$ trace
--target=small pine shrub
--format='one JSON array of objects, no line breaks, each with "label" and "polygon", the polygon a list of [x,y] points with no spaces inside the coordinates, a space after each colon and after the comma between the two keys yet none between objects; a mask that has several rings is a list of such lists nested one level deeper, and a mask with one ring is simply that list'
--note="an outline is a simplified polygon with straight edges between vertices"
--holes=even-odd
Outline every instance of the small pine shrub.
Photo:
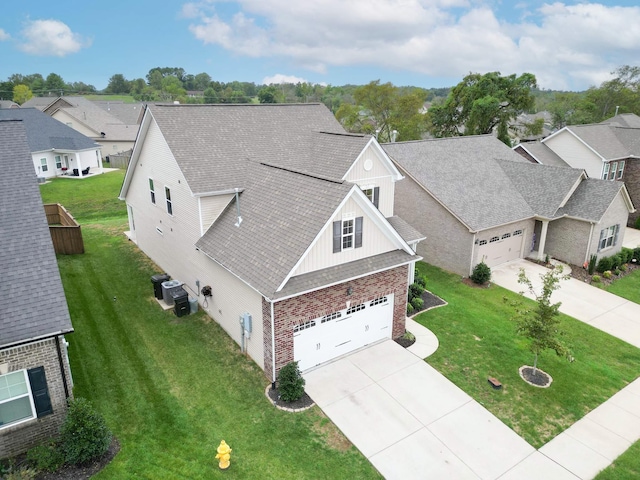
[{"label": "small pine shrub", "polygon": [[305,381],[300,372],[297,361],[293,361],[284,366],[279,372],[277,388],[281,398],[287,402],[291,402],[300,399],[304,393]]},{"label": "small pine shrub", "polygon": [[425,290],[422,286],[416,283],[412,283],[409,287],[409,291],[408,293],[409,297],[409,301],[411,301],[415,298],[420,297]]},{"label": "small pine shrub", "polygon": [[489,267],[482,261],[475,266],[472,273],[470,277],[473,282],[477,284],[483,284],[490,280],[491,275],[491,271]]},{"label": "small pine shrub", "polygon": [[415,283],[426,289],[426,287],[427,281],[426,276],[420,275],[416,275],[415,278]]},{"label": "small pine shrub", "polygon": [[622,271],[618,268],[613,271],[613,275],[620,276],[621,272]]},{"label": "small pine shrub", "polygon": [[611,270],[607,270],[603,272],[602,276],[606,279],[610,279],[612,276],[612,272]]},{"label": "small pine shrub", "polygon": [[420,310],[423,308],[424,304],[424,300],[420,297],[416,297],[411,300],[411,304],[414,308],[414,309],[419,311]]},{"label": "small pine shrub", "polygon": [[103,455],[107,451],[112,439],[112,434],[102,416],[92,405],[89,401],[83,398],[77,398],[70,401],[67,417],[61,428],[61,449],[66,463],[74,465],[84,464]]},{"label": "small pine shrub", "polygon": [[591,255],[589,260],[588,267],[588,273],[589,275],[593,275],[597,262],[597,255]]},{"label": "small pine shrub", "polygon": [[592,278],[592,283],[600,283],[601,281],[601,277],[598,275],[593,275]]},{"label": "small pine shrub", "polygon": [[407,315],[410,315],[414,313],[414,308],[411,303],[408,302],[407,305]]},{"label": "small pine shrub", "polygon": [[596,269],[599,273],[602,273],[611,269],[612,267],[612,262],[611,257],[602,257],[598,262]]},{"label": "small pine shrub", "polygon": [[64,463],[64,456],[59,447],[54,441],[50,441],[50,442],[36,446],[28,451],[26,455],[26,459],[29,464],[39,471],[50,472],[54,472],[60,469]]}]

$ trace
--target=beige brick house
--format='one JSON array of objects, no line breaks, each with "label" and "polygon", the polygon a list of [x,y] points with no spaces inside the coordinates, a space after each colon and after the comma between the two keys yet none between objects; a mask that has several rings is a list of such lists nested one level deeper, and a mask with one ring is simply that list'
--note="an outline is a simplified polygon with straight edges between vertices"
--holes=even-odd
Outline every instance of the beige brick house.
[{"label": "beige brick house", "polygon": [[263,370],[273,382],[280,368],[295,359],[303,371],[376,341],[401,335],[404,331],[408,282],[412,281],[415,262],[420,259],[414,248],[423,237],[394,214],[394,185],[403,178],[373,137],[346,133],[324,105],[148,105],[120,196],[128,204],[129,236],[158,266],[177,280]]},{"label": "beige brick house", "polygon": [[66,414],[67,399],[71,396],[72,383],[64,335],[73,331],[46,218],[34,172],[23,122],[14,120],[0,120],[0,166],[4,174],[0,178],[0,243],[0,270],[2,274],[3,301],[0,305],[0,459],[16,455],[57,434]]}]

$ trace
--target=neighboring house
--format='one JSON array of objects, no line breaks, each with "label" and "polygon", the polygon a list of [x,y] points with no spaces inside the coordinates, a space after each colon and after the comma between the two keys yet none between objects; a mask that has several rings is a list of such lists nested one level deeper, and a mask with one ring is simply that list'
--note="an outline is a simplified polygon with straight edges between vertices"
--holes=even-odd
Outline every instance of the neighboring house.
[{"label": "neighboring house", "polygon": [[530,256],[542,260],[547,255],[572,264],[582,265],[591,255],[608,256],[620,250],[628,213],[634,210],[623,183],[588,179],[583,170],[564,167],[545,166],[529,163],[491,135],[481,135],[388,144],[382,146],[406,178],[396,185],[396,212],[419,230],[428,232],[426,240],[419,244],[417,251],[428,262],[464,276],[470,275],[474,266],[482,261],[493,267],[505,262]]},{"label": "neighboring house", "polygon": [[55,120],[48,115],[34,108],[0,109],[0,120],[22,120],[24,125],[35,171],[39,178],[50,178],[63,175],[75,175],[81,177],[91,174],[99,174],[103,172],[100,154],[100,146],[91,139],[69,127]]},{"label": "neighboring house", "polygon": [[[556,158],[571,167],[584,169],[589,177],[624,182],[634,204],[640,203],[640,117],[633,114],[620,114],[599,124],[567,126],[544,139],[540,143],[524,144],[519,145],[514,149],[531,161],[543,164],[558,164]],[[629,216],[628,223],[632,227],[640,214],[636,213]]]},{"label": "neighboring house", "polygon": [[0,100],[0,109],[15,108],[20,108],[20,105],[12,101],[4,100]]},{"label": "neighboring house", "polygon": [[[302,371],[384,338],[396,338],[404,333],[408,284],[413,281],[414,263],[420,259],[413,250],[422,236],[393,214],[394,183],[403,178],[373,137],[346,133],[323,104],[277,105],[148,105],[120,196],[127,204],[130,228],[129,237],[164,271],[184,283],[185,288],[263,370],[269,379],[275,382],[279,368],[296,359]],[[253,319],[244,329],[238,320],[246,313]]]},{"label": "neighboring house", "polygon": [[35,97],[26,102],[22,107],[32,107],[40,110],[95,141],[100,144],[103,157],[131,150],[138,132],[143,108],[143,104],[124,104],[120,102],[93,102],[81,96],[63,96],[61,97]]},{"label": "neighboring house", "polygon": [[64,335],[73,331],[44,209],[33,170],[23,121],[0,120],[0,167],[3,173],[0,177],[0,268],[3,284],[3,300],[0,305],[0,459],[14,456],[56,435],[65,417],[67,400],[71,395],[72,383]]}]

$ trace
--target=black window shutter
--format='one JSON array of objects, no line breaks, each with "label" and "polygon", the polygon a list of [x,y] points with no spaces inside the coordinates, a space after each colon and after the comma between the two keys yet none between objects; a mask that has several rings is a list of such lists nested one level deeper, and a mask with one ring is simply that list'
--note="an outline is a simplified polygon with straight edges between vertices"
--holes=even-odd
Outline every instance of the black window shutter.
[{"label": "black window shutter", "polygon": [[342,237],[341,239],[342,229],[342,221],[334,221],[333,224],[333,253],[341,252],[341,245]]},{"label": "black window shutter", "polygon": [[38,418],[54,413],[53,412],[52,406],[48,390],[44,367],[40,366],[27,371],[37,415]]},{"label": "black window shutter", "polygon": [[373,201],[374,205],[377,208],[379,208],[379,193],[380,187],[374,187],[374,196],[373,194],[374,202]]},{"label": "black window shutter", "polygon": [[355,223],[355,233],[354,248],[357,248],[362,247],[363,227],[363,217],[357,217]]}]

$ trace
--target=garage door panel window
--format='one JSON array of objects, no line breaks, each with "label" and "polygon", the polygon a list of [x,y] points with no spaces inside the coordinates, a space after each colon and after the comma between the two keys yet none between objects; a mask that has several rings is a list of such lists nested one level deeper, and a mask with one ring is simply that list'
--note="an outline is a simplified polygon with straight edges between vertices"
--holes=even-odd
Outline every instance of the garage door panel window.
[{"label": "garage door panel window", "polygon": [[523,230],[517,230],[513,232],[513,236],[519,236],[523,234]]},{"label": "garage door panel window", "polygon": [[316,324],[315,320],[312,320],[305,322],[294,327],[294,333],[298,332],[314,327]]},{"label": "garage door panel window", "polygon": [[491,237],[491,240],[490,238],[489,243],[494,243],[500,240],[500,237],[498,236],[493,236],[495,237]]},{"label": "garage door panel window", "polygon": [[331,321],[334,320],[341,318],[342,314],[341,312],[335,312],[333,313],[332,313],[323,317],[322,316],[321,323],[323,323],[323,324]]},{"label": "garage door panel window", "polygon": [[372,301],[371,301],[369,306],[371,307],[382,304],[387,303],[388,301],[387,297],[382,297],[375,299]]},{"label": "garage door panel window", "polygon": [[503,240],[511,237],[511,234],[510,233],[507,233],[503,234],[501,238],[503,239]]},{"label": "garage door panel window", "polygon": [[360,304],[351,307],[347,309],[346,314],[349,315],[356,312],[363,310],[366,308],[365,304]]}]

